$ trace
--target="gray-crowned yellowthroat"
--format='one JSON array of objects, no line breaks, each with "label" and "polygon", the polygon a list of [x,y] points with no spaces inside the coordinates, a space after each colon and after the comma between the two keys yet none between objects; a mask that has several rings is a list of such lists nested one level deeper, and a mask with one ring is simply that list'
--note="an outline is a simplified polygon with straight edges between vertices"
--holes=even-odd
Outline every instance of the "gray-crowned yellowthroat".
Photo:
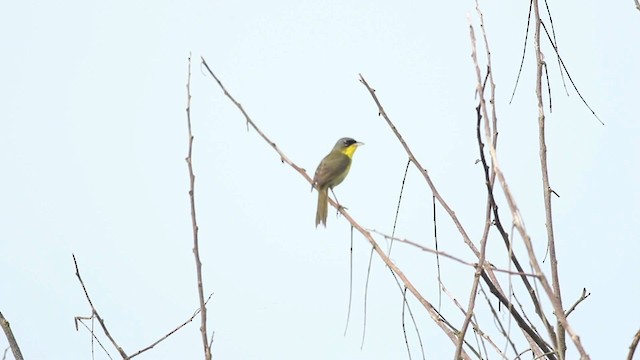
[{"label": "gray-crowned yellowthroat", "polygon": [[321,222],[326,228],[326,224],[328,209],[328,190],[333,188],[341,183],[346,177],[350,169],[353,155],[357,147],[364,144],[348,137],[339,139],[329,154],[323,158],[316,170],[313,180],[313,186],[315,186],[318,192],[318,199],[316,217],[315,223],[317,227]]}]

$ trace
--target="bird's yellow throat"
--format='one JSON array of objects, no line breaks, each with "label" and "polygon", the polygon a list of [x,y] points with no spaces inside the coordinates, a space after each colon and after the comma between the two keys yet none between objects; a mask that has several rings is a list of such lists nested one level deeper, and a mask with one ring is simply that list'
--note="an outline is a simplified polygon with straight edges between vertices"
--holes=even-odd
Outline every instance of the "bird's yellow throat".
[{"label": "bird's yellow throat", "polygon": [[355,151],[359,144],[360,143],[355,143],[341,150],[342,153],[346,155],[350,158],[352,158]]}]

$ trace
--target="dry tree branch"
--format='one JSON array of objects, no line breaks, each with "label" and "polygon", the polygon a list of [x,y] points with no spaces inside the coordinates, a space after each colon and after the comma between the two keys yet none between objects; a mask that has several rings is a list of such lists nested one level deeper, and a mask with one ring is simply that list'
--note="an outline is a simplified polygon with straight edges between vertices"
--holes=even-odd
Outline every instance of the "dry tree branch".
[{"label": "dry tree branch", "polygon": [[407,304],[406,297],[406,289],[405,287],[403,293],[404,297],[403,300],[401,318],[401,322],[405,344],[407,349],[409,360],[412,360],[410,348],[406,331],[405,322],[405,305]]},{"label": "dry tree branch", "polygon": [[[113,358],[99,339],[95,334],[93,327],[94,321],[94,317],[89,317],[75,316],[74,320],[76,331],[80,330],[78,329],[78,323],[82,324],[89,332],[91,335],[91,339],[92,339],[91,343],[92,359],[95,359],[94,352],[94,347],[93,342],[95,340],[109,358],[109,360]],[[91,320],[92,325],[90,329],[87,324],[85,324],[83,320]]]},{"label": "dry tree branch", "polygon": [[[0,326],[4,332],[6,337],[8,341],[14,357],[17,360],[23,360],[23,356],[19,346],[11,329],[9,321],[7,321],[1,311],[0,313]],[[7,351],[5,348],[5,357]]]},{"label": "dry tree branch", "polygon": [[[504,359],[507,359],[506,355],[505,355],[489,336],[482,331],[481,331],[480,327],[477,323],[476,319],[473,319],[471,323],[473,325],[474,329],[483,339],[483,340],[488,342],[493,348],[500,357]],[[466,312],[462,306],[459,302],[448,290],[443,284],[441,284],[442,290],[451,300],[453,303],[460,311],[464,315],[466,315]]]},{"label": "dry tree branch", "polygon": [[634,356],[635,351],[639,342],[640,342],[640,330],[638,330],[638,331],[635,335],[630,346],[629,347],[629,352],[627,358],[627,360],[632,360]]},{"label": "dry tree branch", "polygon": [[191,73],[191,53],[188,59],[188,78],[186,86],[187,90],[187,107],[186,107],[188,131],[188,154],[186,159],[189,175],[189,185],[190,183],[189,194],[193,236],[193,251],[195,260],[197,279],[197,284],[200,307],[201,323],[200,329],[204,350],[205,360],[210,360],[212,356],[207,333],[207,312],[204,294],[202,275],[202,265],[199,254],[198,230],[195,201],[194,189],[195,185],[195,176],[193,171],[192,158],[193,141],[194,137],[192,133],[192,129],[190,113],[191,95],[190,89]]},{"label": "dry tree branch", "polygon": [[93,304],[92,300],[91,300],[86,287],[83,281],[79,272],[79,268],[74,254],[72,254],[73,259],[76,272],[75,274],[79,281],[83,289],[86,298],[91,308],[92,313],[91,317],[95,317],[100,325],[104,333],[122,357],[124,359],[128,359],[128,355],[126,353],[116,342],[106,327],[105,323],[103,319],[99,314]]},{"label": "dry tree branch", "polygon": [[[418,248],[422,251],[445,257],[461,264],[475,268],[479,267],[479,264],[466,261],[460,258],[443,251],[438,250],[427,247],[413,241],[404,238],[396,237],[391,236],[374,229],[369,229],[370,232],[377,234],[389,240],[396,241]],[[505,269],[496,268],[490,262],[485,262],[484,269],[488,268],[493,271],[507,274],[514,275],[529,277],[537,277],[537,275],[530,273],[514,271]]]},{"label": "dry tree branch", "polygon": [[[549,181],[547,158],[547,149],[545,135],[545,121],[544,104],[542,96],[542,82],[543,70],[546,66],[541,49],[540,38],[541,23],[538,0],[533,0],[535,25],[534,38],[534,48],[536,56],[537,69],[536,74],[536,93],[538,108],[539,144],[539,153],[542,176],[546,223],[547,236],[550,259],[551,277],[553,292],[549,296],[554,298],[557,302],[563,317],[564,315],[558,269],[558,265],[556,253],[551,200],[551,187]],[[565,334],[562,323],[558,320],[557,327],[557,342],[556,346],[560,359],[565,359],[566,347]]]},{"label": "dry tree branch", "polygon": [[548,358],[550,360],[555,360],[553,348],[540,336],[534,328],[532,328],[519,312],[512,306],[510,306],[510,300],[505,296],[502,293],[488,277],[484,271],[481,275],[489,288],[490,292],[497,298],[500,303],[506,307],[518,325],[520,329],[524,332],[526,336],[530,337],[531,342],[533,343],[542,350],[542,352],[550,354]]},{"label": "dry tree branch", "polygon": [[[508,235],[501,222],[497,204],[495,200],[493,191],[496,174],[493,170],[489,171],[489,167],[486,160],[480,127],[482,118],[481,105],[481,101],[476,108],[477,119],[476,132],[477,141],[479,146],[480,160],[483,166],[489,203],[493,211],[494,223],[502,238],[512,262],[520,273],[525,273],[516,255],[512,250],[512,246]],[[485,50],[487,57],[487,73],[482,84],[482,92],[478,94],[483,100],[487,81],[490,86],[490,98],[492,122],[492,136],[486,140],[493,142],[493,149],[497,149],[497,138],[498,134],[497,125],[497,116],[495,98],[495,84],[493,78],[493,72],[491,62],[491,54],[488,43],[483,14],[479,7],[477,0],[476,3],[476,10],[480,18],[480,24],[485,45]],[[530,296],[536,312],[543,323],[550,337],[555,343],[556,335],[554,330],[546,316],[543,310],[536,292],[527,278],[521,275],[521,280],[525,286]]]},{"label": "dry tree branch", "polygon": [[[524,272],[516,256],[513,252],[509,237],[502,226],[498,209],[493,193],[493,186],[495,179],[496,173],[493,169],[489,175],[489,168],[483,151],[484,147],[481,136],[480,127],[482,116],[481,108],[484,101],[484,90],[488,80],[491,87],[491,95],[490,102],[492,110],[492,121],[493,133],[491,137],[490,133],[489,120],[485,121],[485,136],[489,139],[494,139],[490,142],[495,151],[497,144],[497,120],[495,104],[495,85],[493,80],[491,64],[491,54],[489,49],[487,36],[484,26],[483,15],[479,8],[477,1],[476,4],[476,9],[480,17],[480,22],[488,61],[487,72],[483,81],[478,73],[478,87],[477,92],[480,97],[480,104],[476,107],[477,117],[477,125],[476,129],[480,155],[480,161],[482,162],[490,205],[493,210],[495,224],[500,233],[509,252],[509,256],[519,272]],[[536,331],[527,324],[524,329],[525,323],[519,320],[520,316],[512,307],[510,301],[505,304],[516,320],[520,328],[525,332],[525,336],[532,346],[543,344],[541,349],[545,349],[546,343],[539,336]],[[552,339],[556,339],[553,329],[544,315],[535,292],[525,276],[520,276],[531,297],[536,311],[545,325]],[[475,40],[475,36],[471,28],[472,50],[472,56],[476,55]],[[495,285],[487,284],[491,288]],[[500,299],[506,298],[503,294]],[[484,108],[486,120],[486,110]]]},{"label": "dry tree branch", "polygon": [[[483,287],[481,285],[480,292],[483,294],[485,301],[489,307],[494,321],[494,323],[497,327],[501,335],[507,340],[507,344],[511,345],[511,347],[515,354],[519,353],[514,342],[512,340],[499,317],[497,312],[495,308],[489,298]],[[536,349],[535,347],[531,347],[532,349]],[[505,353],[506,351],[506,344],[505,346]]]},{"label": "dry tree branch", "polygon": [[[357,231],[361,233],[364,237],[371,245],[373,250],[393,273],[398,276],[401,281],[427,311],[432,319],[445,333],[454,344],[457,340],[456,332],[452,328],[439,314],[433,305],[427,301],[395,263],[392,262],[377,242],[373,239],[372,235],[355,220],[343,207],[339,207],[333,199],[329,198],[329,203],[341,213],[344,219],[350,223]],[[243,115],[246,121],[281,157],[281,161],[289,165],[308,181],[312,185],[312,180],[304,169],[294,163],[278,148],[276,144],[267,137],[255,124],[243,108],[226,89],[218,78],[212,71],[203,57],[201,57],[202,63],[209,73],[215,80],[225,95],[240,111]],[[469,355],[463,351],[461,355],[461,359],[470,359]]]},{"label": "dry tree branch", "polygon": [[[511,261],[517,269],[517,274],[521,274],[521,280],[525,286],[534,306],[535,311],[543,323],[550,337],[555,340],[556,337],[555,332],[545,314],[537,294],[530,281],[523,275],[526,274],[516,255],[512,250],[512,245],[508,235],[502,224],[499,211],[495,199],[493,189],[493,181],[495,178],[495,172],[489,173],[489,167],[483,150],[485,145],[482,140],[480,129],[480,123],[482,119],[481,106],[476,107],[477,117],[477,138],[480,150],[480,160],[483,166],[487,191],[493,213],[493,223],[496,227],[502,238],[505,246],[509,254]],[[494,136],[494,148],[495,146],[495,134]],[[494,124],[494,134],[496,133]]]},{"label": "dry tree branch", "polygon": [[[555,32],[555,28],[553,23],[553,19],[551,15],[551,12],[549,8],[548,1],[544,0],[545,5],[549,19],[551,27],[553,38],[553,44],[558,44]],[[568,90],[566,84],[566,83],[562,69],[562,65],[559,56],[557,56],[559,69],[560,69],[560,73],[564,89],[567,96],[569,96]],[[548,82],[548,75],[547,77],[547,84],[549,88],[549,95],[550,93],[550,85]],[[551,107],[551,98],[550,100],[550,109]]]},{"label": "dry tree branch", "polygon": [[[129,357],[130,359],[143,353],[146,351],[151,349],[178,331],[189,323],[192,322],[195,317],[201,312],[201,308],[197,308],[194,312],[191,317],[163,336],[154,342],[150,345],[138,351]],[[213,295],[212,292],[208,297],[205,302],[205,307]]]},{"label": "dry tree branch", "polygon": [[[488,142],[492,161],[492,167],[495,172],[504,194],[512,214],[514,221],[514,225],[524,242],[529,258],[529,260],[535,272],[539,277],[542,287],[550,300],[557,318],[564,328],[570,335],[582,359],[590,359],[583,346],[578,335],[569,324],[562,308],[562,304],[558,300],[553,290],[540,266],[534,251],[532,242],[526,230],[517,205],[499,165],[495,148],[491,142]],[[470,34],[472,41],[472,57],[475,67],[477,79],[477,89],[478,93],[482,93],[482,78],[480,69],[477,58],[475,34],[470,21]],[[481,97],[481,102],[482,114],[485,119],[488,118],[485,100]],[[485,121],[485,137],[490,138],[491,134],[488,121]]]},{"label": "dry tree branch", "polygon": [[524,43],[523,44],[523,50],[522,54],[521,61],[516,79],[513,91],[510,99],[509,104],[511,104],[515,96],[516,91],[518,86],[518,84],[522,71],[525,59],[529,31],[533,2],[534,1],[530,0],[530,5],[527,20]]},{"label": "dry tree branch", "polygon": [[634,0],[636,8],[636,9],[640,11],[640,1],[638,0]]},{"label": "dry tree branch", "polygon": [[588,298],[591,294],[592,293],[587,293],[586,288],[583,288],[583,290],[580,297],[578,299],[566,312],[566,316],[568,317],[576,308],[580,303]]},{"label": "dry tree branch", "polygon": [[[401,187],[398,200],[394,221],[392,229],[392,237],[393,235],[394,237],[397,224],[397,221],[399,217],[400,207],[401,203],[407,176],[409,167],[412,160],[408,160],[405,169]],[[388,251],[388,256],[390,256],[393,243],[393,240],[391,240]]]},{"label": "dry tree branch", "polygon": [[[202,63],[223,91],[224,95],[238,108],[245,118],[247,126],[251,126],[278,154],[280,157],[282,162],[287,164],[293,168],[303,176],[308,182],[313,183],[311,178],[307,175],[305,170],[297,165],[287,158],[285,154],[278,148],[276,144],[269,139],[253,122],[240,103],[235,100],[229,93],[221,82],[211,70],[203,57],[201,57]],[[335,202],[330,198],[329,198],[331,205],[337,208]]]},{"label": "dry tree branch", "polygon": [[[73,258],[76,271],[76,275],[80,282],[86,297],[92,309],[92,316],[88,317],[83,317],[77,316],[74,318],[76,325],[76,330],[78,330],[78,322],[87,328],[90,332],[92,336],[98,343],[109,357],[111,357],[106,349],[94,333],[82,320],[90,320],[97,319],[103,329],[104,332],[123,358],[124,359],[131,359],[151,349],[178,331],[192,321],[201,310],[201,308],[196,309],[192,316],[184,322],[148,346],[136,352],[132,356],[127,355],[124,351],[115,341],[106,328],[104,321],[100,316],[92,303],[85,285],[80,275],[78,265],[74,254]],[[206,300],[205,305],[209,302],[213,294],[212,292]]]},{"label": "dry tree branch", "polygon": [[[437,220],[436,201],[435,197],[436,196],[432,195],[432,204],[433,222],[434,238],[434,242],[435,250],[439,252],[438,243]],[[442,285],[442,280],[440,262],[440,258],[438,254],[436,254],[437,279],[439,284],[438,299],[438,310],[442,309],[441,308],[442,302],[442,291],[440,288],[441,283]]]},{"label": "dry tree branch", "polygon": [[346,336],[350,319],[351,307],[352,303],[353,287],[353,226],[350,229],[350,237],[349,260],[349,291],[348,308],[346,320],[345,325],[344,336]]},{"label": "dry tree branch", "polygon": [[[587,102],[578,89],[560,55],[557,46],[553,40],[547,29],[545,24],[537,18],[541,27],[545,31],[546,35],[552,46],[563,69],[570,81],[574,89],[580,98],[583,103],[589,110],[592,114],[598,121],[602,126],[604,123],[595,112]],[[542,59],[543,64],[545,59]],[[536,5],[538,1],[536,0]]]},{"label": "dry tree branch", "polygon": [[[486,215],[485,227],[483,233],[480,243],[480,252],[479,261],[475,271],[470,293],[466,315],[462,325],[460,339],[457,345],[454,359],[457,359],[462,346],[462,340],[465,336],[467,330],[472,316],[473,316],[480,278],[485,263],[486,249],[491,222],[490,221],[490,209],[492,204],[495,208],[495,203],[491,204],[491,200],[488,198],[488,205]],[[480,22],[485,38],[485,43],[488,61],[487,66],[487,76],[485,82],[491,76],[492,78],[491,59],[488,43],[486,40],[486,34],[484,30],[484,25],[483,16],[479,8],[478,1],[476,0],[476,8],[480,16],[481,22]],[[496,129],[496,125],[497,119],[495,115],[495,108],[493,108],[494,124],[494,129]],[[493,181],[487,182],[487,186],[492,187],[493,185]],[[492,96],[491,102],[494,106],[495,101]],[[485,95],[480,92],[478,95],[482,97]],[[493,79],[490,84],[494,87]],[[494,135],[494,141],[497,140]],[[497,144],[494,142],[494,148]],[[478,129],[479,127],[479,120],[478,122]]]},{"label": "dry tree branch", "polygon": [[450,216],[456,227],[462,236],[464,241],[477,257],[479,257],[480,253],[467,234],[455,213],[449,206],[439,193],[432,181],[428,173],[427,169],[422,166],[413,153],[399,132],[386,113],[375,93],[375,89],[370,86],[361,74],[359,74],[360,82],[366,87],[377,106],[379,115],[382,116],[398,139],[405,150],[411,161],[418,169],[420,171],[432,192],[440,204]]},{"label": "dry tree branch", "polygon": [[372,247],[369,257],[366,280],[365,281],[364,295],[363,312],[363,330],[360,348],[362,351],[364,344],[366,332],[367,318],[367,311],[368,289],[371,271],[371,268],[373,260],[374,248]]},{"label": "dry tree branch", "polygon": [[402,326],[405,339],[405,343],[406,343],[409,354],[409,359],[411,360],[411,355],[408,343],[408,339],[406,334],[405,323],[405,306],[409,312],[410,317],[417,335],[419,345],[421,350],[421,354],[423,359],[424,360],[426,359],[424,350],[424,346],[416,320],[407,300],[406,295],[406,287],[403,288],[396,276],[392,273],[397,284],[402,291],[403,306],[402,307]]},{"label": "dry tree branch", "polygon": [[[480,252],[471,241],[454,212],[446,203],[437,191],[427,172],[426,168],[423,168],[413,154],[411,150],[395,126],[391,121],[378,99],[374,89],[370,87],[361,74],[360,81],[366,87],[377,106],[379,115],[383,117],[398,139],[407,153],[409,157],[414,164],[420,171],[432,191],[434,196],[441,204],[456,226],[462,236],[465,243],[476,256],[479,258]],[[492,269],[485,268],[482,275],[483,279],[492,290],[492,293],[496,293],[500,295],[499,299],[503,302],[506,297],[501,289],[499,284]],[[549,349],[545,341],[523,322],[519,322],[525,326],[522,330],[526,332],[534,339],[536,344],[544,349]],[[512,309],[510,309],[514,315],[521,319],[520,315]],[[503,303],[507,305],[508,301]]]}]

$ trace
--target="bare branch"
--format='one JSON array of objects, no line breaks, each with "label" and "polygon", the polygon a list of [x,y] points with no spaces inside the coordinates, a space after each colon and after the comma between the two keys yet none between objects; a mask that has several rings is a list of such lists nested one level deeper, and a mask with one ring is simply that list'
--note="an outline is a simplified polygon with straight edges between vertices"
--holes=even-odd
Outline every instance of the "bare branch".
[{"label": "bare branch", "polygon": [[[437,220],[436,201],[435,196],[432,195],[432,202],[433,222],[434,238],[434,242],[435,250],[439,252],[438,243]],[[440,286],[442,283],[441,269],[440,262],[440,258],[438,254],[436,254],[437,279],[439,284],[438,293],[438,310],[440,311],[442,303],[442,290]]]},{"label": "bare branch", "polygon": [[[533,0],[535,25],[534,48],[536,56],[537,69],[536,76],[536,93],[538,109],[539,151],[541,171],[542,175],[543,195],[545,207],[547,238],[550,257],[551,279],[553,290],[553,294],[549,294],[549,297],[553,297],[561,309],[563,308],[560,284],[559,279],[554,233],[550,187],[547,160],[547,149],[545,136],[545,120],[544,105],[542,95],[542,72],[545,67],[544,57],[541,50],[540,30],[543,25],[540,17],[538,0]],[[556,349],[561,360],[565,358],[566,348],[565,333],[563,324],[559,320],[557,323],[557,340]],[[554,43],[554,49],[557,51]]]},{"label": "bare branch", "polygon": [[[412,241],[404,238],[394,237],[391,236],[374,229],[369,229],[370,232],[377,234],[384,237],[386,239],[396,241],[410,245],[419,249],[422,251],[442,256],[449,259],[464,265],[476,268],[480,265],[479,264],[466,261],[460,258],[443,251],[432,249]],[[524,276],[533,277],[537,277],[537,275],[529,273],[524,272],[520,272],[497,268],[491,264],[485,261],[484,269],[489,269],[496,272],[507,273],[505,274]]]},{"label": "bare branch", "polygon": [[435,197],[451,218],[462,236],[464,241],[478,258],[480,255],[479,251],[470,239],[461,223],[455,213],[444,200],[437,190],[428,173],[427,169],[422,166],[413,153],[396,127],[391,121],[381,104],[374,90],[367,82],[361,74],[359,74],[360,82],[366,87],[377,106],[379,115],[382,116],[398,139],[405,150],[411,161],[418,169],[423,176]]},{"label": "bare branch", "polygon": [[[399,196],[392,230],[392,238],[395,234],[395,232],[400,210],[400,205],[401,203],[408,171],[411,161],[412,160],[408,160],[405,169]],[[393,240],[391,240],[388,251],[388,256],[390,256],[393,243]]]},{"label": "bare branch", "polygon": [[569,310],[567,310],[566,315],[564,315],[568,317],[575,309],[579,304],[591,295],[591,293],[587,293],[586,289],[584,287],[581,295],[577,301],[573,304]]},{"label": "bare branch", "polygon": [[[4,332],[6,337],[8,341],[14,357],[17,360],[23,360],[23,356],[19,346],[11,329],[9,321],[7,321],[1,311],[0,313],[0,326]],[[6,349],[5,354],[6,356]]]},{"label": "bare branch", "polygon": [[188,154],[186,160],[188,168],[190,189],[189,192],[191,215],[193,238],[193,250],[196,267],[198,293],[200,305],[201,324],[200,329],[205,356],[205,360],[210,360],[212,356],[207,333],[207,312],[203,286],[202,265],[199,254],[198,230],[195,201],[195,176],[193,171],[192,158],[193,141],[194,137],[192,133],[192,129],[190,113],[191,95],[190,89],[191,73],[191,53],[188,59],[188,78],[186,87],[187,89],[187,107],[186,107],[188,131]]},{"label": "bare branch", "polygon": [[[87,317],[76,316],[74,319],[76,330],[76,331],[80,330],[78,328],[78,323],[82,324],[89,332],[91,334],[92,340],[92,350],[92,359],[94,359],[94,356],[93,341],[96,341],[105,353],[109,358],[110,359],[112,359],[112,357],[105,347],[96,335],[93,329],[94,317]],[[90,328],[85,324],[83,320],[91,320],[92,322],[92,327]]]},{"label": "bare branch", "polygon": [[[500,332],[505,338],[507,342],[512,348],[515,354],[519,354],[515,344],[505,329],[499,316],[483,287],[481,286],[480,291],[483,295],[488,306],[492,314],[494,322],[497,326],[497,327]],[[505,346],[505,353],[506,351],[506,344]],[[502,354],[502,351],[499,352]]]},{"label": "bare branch", "polygon": [[[600,123],[600,124],[604,125],[604,123],[590,106],[582,95],[578,89],[561,57],[559,53],[558,49],[556,45],[553,41],[544,23],[540,21],[538,16],[539,27],[541,25],[546,34],[548,39],[551,43],[554,50],[562,66],[574,89],[584,104],[589,110],[592,114]],[[537,6],[537,0],[535,0],[535,6]],[[537,33],[539,36],[539,29],[537,29]]]},{"label": "bare branch", "polygon": [[527,23],[525,33],[525,38],[523,44],[523,50],[522,54],[521,61],[516,79],[514,87],[509,104],[513,101],[517,88],[518,84],[522,71],[524,63],[526,52],[527,43],[530,25],[531,17],[533,2],[534,1],[530,0],[530,6],[527,18]]},{"label": "bare branch", "polygon": [[[191,317],[163,336],[150,345],[138,351],[129,357],[129,359],[133,358],[153,348],[161,342],[165,340],[172,335],[178,331],[189,323],[192,322],[195,317],[201,312],[201,308],[197,308],[194,312]],[[214,293],[211,293],[208,297],[205,302],[205,306],[209,301]],[[213,334],[212,337],[213,339]]]},{"label": "bare branch", "polygon": [[[462,346],[462,338],[463,340],[474,312],[476,298],[478,293],[478,288],[481,274],[482,274],[485,263],[487,241],[490,228],[490,213],[488,208],[487,210],[486,220],[483,235],[481,239],[479,260],[476,269],[470,292],[467,310],[461,329],[460,338],[456,347],[454,359],[458,359]],[[478,0],[476,0],[476,9],[480,17],[480,25],[484,36],[487,56],[487,78],[492,77],[491,60],[491,55],[485,31],[483,15],[479,8]],[[481,92],[478,96],[482,97],[484,96]]]},{"label": "bare branch", "polygon": [[345,325],[344,336],[346,336],[350,318],[352,300],[353,290],[353,226],[350,229],[350,239],[349,262],[349,291],[348,308],[346,320]]},{"label": "bare branch", "polygon": [[95,317],[100,325],[103,331],[112,344],[117,350],[124,360],[128,358],[128,356],[126,353],[116,342],[106,327],[105,323],[103,319],[99,314],[93,304],[91,300],[86,287],[83,281],[79,272],[79,268],[74,254],[72,254],[73,259],[76,272],[75,274],[79,281],[83,289],[86,298],[91,308],[92,312],[92,317]]},{"label": "bare branch", "polygon": [[640,330],[638,330],[638,331],[635,335],[630,346],[629,347],[629,352],[627,358],[627,360],[633,360],[634,354],[638,344],[640,341]]}]

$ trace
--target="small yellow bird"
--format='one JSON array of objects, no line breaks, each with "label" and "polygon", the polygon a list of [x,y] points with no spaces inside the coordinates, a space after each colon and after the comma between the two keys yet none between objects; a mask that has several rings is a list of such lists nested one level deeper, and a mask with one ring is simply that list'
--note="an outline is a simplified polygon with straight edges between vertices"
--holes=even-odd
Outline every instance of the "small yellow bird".
[{"label": "small yellow bird", "polygon": [[316,228],[321,222],[326,228],[326,224],[328,209],[328,191],[330,188],[333,193],[333,188],[341,183],[346,177],[350,169],[353,155],[357,147],[364,144],[348,137],[339,139],[329,154],[325,156],[318,166],[313,179],[313,186],[318,190],[318,199],[316,217]]}]

